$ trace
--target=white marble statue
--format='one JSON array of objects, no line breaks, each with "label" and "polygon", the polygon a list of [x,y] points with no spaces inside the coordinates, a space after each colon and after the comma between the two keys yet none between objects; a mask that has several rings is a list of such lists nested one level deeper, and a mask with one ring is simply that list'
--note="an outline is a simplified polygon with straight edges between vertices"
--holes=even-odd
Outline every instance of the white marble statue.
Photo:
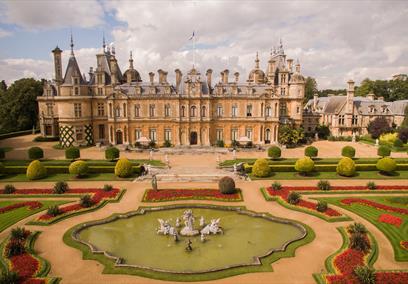
[{"label": "white marble statue", "polygon": [[222,229],[219,226],[220,218],[216,219],[212,219],[210,224],[206,225],[200,232],[202,234],[207,235],[214,234],[223,233]]},{"label": "white marble statue", "polygon": [[205,236],[202,232],[200,238],[201,242],[205,242],[206,240]]},{"label": "white marble statue", "polygon": [[180,234],[184,236],[193,236],[199,234],[199,231],[194,229],[194,224],[195,218],[194,218],[192,210],[186,210],[185,212],[184,210],[183,218],[185,226],[181,229]]},{"label": "white marble statue", "polygon": [[203,216],[201,216],[200,221],[200,227],[204,227],[205,223],[205,220]]},{"label": "white marble statue", "polygon": [[178,218],[176,218],[176,223],[175,225],[178,229],[180,226],[180,219]]},{"label": "white marble statue", "polygon": [[178,234],[176,229],[170,225],[168,221],[167,220],[159,219],[158,220],[159,224],[160,222],[160,227],[157,231],[157,234],[169,235],[173,235],[173,236]]},{"label": "white marble statue", "polygon": [[233,160],[236,160],[236,151],[234,148],[233,153]]}]

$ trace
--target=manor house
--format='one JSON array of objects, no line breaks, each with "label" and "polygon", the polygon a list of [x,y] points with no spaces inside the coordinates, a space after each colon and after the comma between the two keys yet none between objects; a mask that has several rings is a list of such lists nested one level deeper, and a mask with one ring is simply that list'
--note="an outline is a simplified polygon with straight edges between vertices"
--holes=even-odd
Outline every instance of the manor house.
[{"label": "manor house", "polygon": [[52,51],[54,59],[55,79],[45,84],[43,95],[38,98],[40,128],[43,136],[59,136],[61,144],[65,146],[100,143],[105,144],[134,144],[140,140],[154,141],[161,146],[167,140],[173,145],[215,145],[219,139],[230,145],[234,140],[251,141],[255,144],[269,144],[277,142],[279,127],[283,124],[302,125],[303,101],[305,89],[305,79],[301,74],[299,61],[294,64],[293,59],[287,59],[282,44],[272,51],[265,70],[260,67],[260,61],[256,53],[254,68],[249,73],[244,83],[240,82],[240,74],[236,71],[231,79],[229,69],[221,71],[218,83],[214,81],[213,72],[210,68],[203,75],[194,67],[184,75],[180,69],[175,70],[175,84],[169,83],[167,79],[168,72],[160,69],[155,73],[149,72],[149,81],[143,82],[139,72],[135,67],[131,52],[127,70],[122,73],[117,61],[114,47],[103,45],[100,53],[96,55],[96,68],[90,68],[88,76],[82,74],[74,54],[74,46],[71,37],[71,47],[68,64],[63,76],[62,51],[58,46]]}]

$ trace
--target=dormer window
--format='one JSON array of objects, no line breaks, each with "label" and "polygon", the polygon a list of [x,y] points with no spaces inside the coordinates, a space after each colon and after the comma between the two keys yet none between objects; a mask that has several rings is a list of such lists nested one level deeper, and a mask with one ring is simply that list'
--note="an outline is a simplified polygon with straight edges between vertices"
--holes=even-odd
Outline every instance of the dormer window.
[{"label": "dormer window", "polygon": [[385,106],[382,107],[382,112],[384,113],[388,113],[388,108]]},{"label": "dormer window", "polygon": [[79,95],[79,88],[78,87],[74,87],[74,93],[75,95]]},{"label": "dormer window", "polygon": [[77,85],[79,84],[79,82],[78,78],[74,78],[74,84]]},{"label": "dormer window", "polygon": [[371,113],[375,113],[375,107],[374,106],[370,106],[369,109],[370,114]]}]

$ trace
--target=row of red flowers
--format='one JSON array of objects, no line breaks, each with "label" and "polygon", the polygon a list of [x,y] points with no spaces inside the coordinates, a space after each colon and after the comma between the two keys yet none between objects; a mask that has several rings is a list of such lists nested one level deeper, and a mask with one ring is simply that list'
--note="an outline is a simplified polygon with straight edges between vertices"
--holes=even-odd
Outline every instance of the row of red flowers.
[{"label": "row of red flowers", "polygon": [[381,214],[378,219],[379,222],[381,222],[393,225],[399,228],[402,223],[404,221],[400,218],[399,217],[387,214]]},{"label": "row of red flowers", "polygon": [[17,209],[23,207],[28,207],[28,209],[32,210],[40,208],[43,206],[42,203],[35,201],[28,201],[26,202],[22,202],[14,203],[14,204],[3,207],[0,208],[0,214],[3,213]]},{"label": "row of red flowers", "polygon": [[[296,205],[297,206],[323,214],[330,217],[335,217],[342,216],[342,214],[335,210],[329,207],[326,211],[322,212],[317,211],[316,207],[317,203],[312,202],[304,200],[301,199]],[[267,192],[272,196],[278,197],[282,198],[285,202],[288,202],[288,197],[291,191],[297,191],[293,189],[297,188],[295,187],[281,187],[283,188],[279,190],[275,190],[271,187],[267,187]]]},{"label": "row of red flowers", "polygon": [[401,247],[405,249],[406,250],[408,250],[408,241],[406,240],[404,240],[400,242]]},{"label": "row of red flowers", "polygon": [[219,190],[215,189],[169,189],[159,190],[147,189],[142,200],[146,202],[162,201],[166,201],[182,199],[197,198],[201,198],[205,199],[206,198],[211,199],[228,201],[228,200],[232,201],[241,200],[241,195],[239,191],[235,193],[231,194],[222,194]]},{"label": "row of red flowers", "polygon": [[[120,191],[119,189],[115,188],[109,191],[106,191],[102,189],[70,189],[65,193],[72,194],[90,194],[93,206],[97,206],[100,202],[106,199],[111,199],[116,198]],[[61,213],[60,215],[56,216],[51,215],[46,213],[38,217],[39,220],[49,220],[58,217],[62,214],[64,214],[82,210],[87,208],[82,206],[78,203],[73,205],[62,206],[59,208]]]},{"label": "row of red flowers", "polygon": [[348,205],[352,205],[350,204],[356,203],[365,205],[390,212],[396,212],[394,213],[404,214],[408,215],[408,209],[401,208],[395,207],[390,206],[376,202],[373,201],[360,198],[346,198],[341,200],[342,203]]},{"label": "row of red flowers", "polygon": [[[330,190],[347,191],[358,191],[371,190],[366,186],[332,186],[331,185]],[[312,191],[321,190],[314,186],[284,186],[281,188],[291,191]],[[406,185],[377,185],[375,190],[408,190],[408,186]]]}]

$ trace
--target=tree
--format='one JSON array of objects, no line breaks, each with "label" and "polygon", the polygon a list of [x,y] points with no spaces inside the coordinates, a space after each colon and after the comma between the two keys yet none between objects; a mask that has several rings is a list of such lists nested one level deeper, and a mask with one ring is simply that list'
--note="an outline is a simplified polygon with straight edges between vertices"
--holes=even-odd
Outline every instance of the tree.
[{"label": "tree", "polygon": [[319,90],[318,93],[319,97],[326,97],[330,94],[339,95],[344,94],[342,95],[346,94],[346,89],[322,89],[324,90]]},{"label": "tree", "polygon": [[408,128],[408,104],[405,108],[404,113],[404,119],[401,125],[401,128]]},{"label": "tree", "polygon": [[304,137],[304,133],[302,128],[295,128],[289,125],[285,125],[281,127],[280,126],[279,131],[278,142],[281,144],[290,146],[294,146],[298,144]]},{"label": "tree", "polygon": [[7,90],[7,85],[5,81],[6,80],[2,80],[0,83],[0,93],[8,91]]},{"label": "tree", "polygon": [[376,117],[374,120],[369,123],[367,129],[369,133],[370,133],[372,138],[376,139],[380,137],[381,135],[382,134],[387,133],[392,131],[392,128],[387,120],[383,117]]},{"label": "tree", "polygon": [[5,133],[10,132],[30,129],[37,124],[38,112],[38,107],[36,98],[42,94],[43,90],[42,82],[31,78],[29,79],[25,78],[16,81],[8,88],[4,94],[0,96],[0,117],[2,118],[0,121],[0,133]]},{"label": "tree", "polygon": [[305,94],[304,101],[305,103],[309,100],[313,98],[314,94],[317,93],[317,83],[315,79],[316,78],[311,77],[307,77],[306,79],[305,86]]},{"label": "tree", "polygon": [[355,94],[356,96],[360,96],[364,97],[368,94],[372,92],[373,92],[373,88],[374,82],[372,81],[368,78],[367,78],[362,81],[360,86],[356,88]]}]

